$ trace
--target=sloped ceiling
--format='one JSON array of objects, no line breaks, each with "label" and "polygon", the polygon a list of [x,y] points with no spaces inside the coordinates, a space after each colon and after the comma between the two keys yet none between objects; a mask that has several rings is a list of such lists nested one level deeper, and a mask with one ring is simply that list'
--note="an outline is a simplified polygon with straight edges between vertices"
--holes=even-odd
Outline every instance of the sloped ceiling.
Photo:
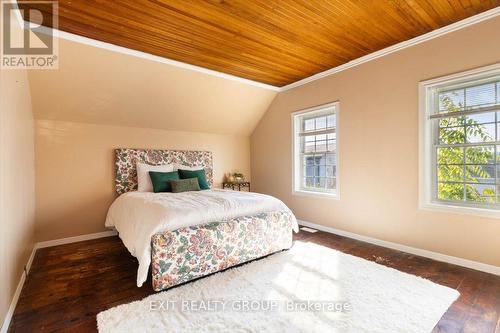
[{"label": "sloped ceiling", "polygon": [[276,95],[274,91],[189,70],[162,63],[67,40],[59,39],[59,70],[29,70],[29,76],[34,114],[36,119],[55,120],[113,125],[225,134],[250,135],[260,119]]}]

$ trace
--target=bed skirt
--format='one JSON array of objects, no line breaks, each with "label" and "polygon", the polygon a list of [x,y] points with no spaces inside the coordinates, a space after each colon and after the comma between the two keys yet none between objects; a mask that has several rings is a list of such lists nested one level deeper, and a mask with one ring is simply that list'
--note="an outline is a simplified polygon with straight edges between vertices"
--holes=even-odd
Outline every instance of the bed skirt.
[{"label": "bed skirt", "polygon": [[152,283],[154,291],[160,291],[191,280],[285,249],[289,249],[292,245],[292,227],[293,215],[286,211],[277,211],[249,216],[239,217],[225,221],[209,223],[201,225],[181,228],[156,234],[152,238]]}]

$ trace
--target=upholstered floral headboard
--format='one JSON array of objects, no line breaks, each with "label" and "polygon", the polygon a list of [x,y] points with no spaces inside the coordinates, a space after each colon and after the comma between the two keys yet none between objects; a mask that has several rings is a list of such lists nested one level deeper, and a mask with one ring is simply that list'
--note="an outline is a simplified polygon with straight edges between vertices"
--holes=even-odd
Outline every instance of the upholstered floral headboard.
[{"label": "upholstered floral headboard", "polygon": [[200,166],[204,168],[206,173],[207,179],[210,185],[213,186],[213,164],[212,153],[207,151],[186,151],[164,150],[140,149],[121,148],[115,150],[116,190],[118,194],[122,194],[131,191],[137,190],[137,178],[136,163],[139,162],[153,165],[174,164],[180,164],[188,166]]}]

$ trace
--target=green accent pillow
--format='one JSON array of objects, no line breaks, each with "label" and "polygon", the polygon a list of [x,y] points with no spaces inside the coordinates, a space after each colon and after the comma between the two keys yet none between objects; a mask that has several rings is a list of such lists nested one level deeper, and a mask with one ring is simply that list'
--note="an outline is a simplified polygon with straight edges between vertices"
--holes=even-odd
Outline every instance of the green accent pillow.
[{"label": "green accent pillow", "polygon": [[179,180],[179,174],[177,171],[171,172],[161,172],[149,171],[149,173],[153,187],[153,191],[156,193],[161,192],[172,192],[172,190],[170,182],[173,180]]},{"label": "green accent pillow", "polygon": [[200,191],[199,181],[198,178],[194,177],[194,178],[175,180],[170,181],[173,193],[177,193],[189,191]]},{"label": "green accent pillow", "polygon": [[207,190],[205,189],[210,189],[210,186],[207,180],[205,171],[204,169],[198,170],[184,170],[180,169],[178,170],[180,178],[181,179],[197,178],[198,180],[200,189]]}]

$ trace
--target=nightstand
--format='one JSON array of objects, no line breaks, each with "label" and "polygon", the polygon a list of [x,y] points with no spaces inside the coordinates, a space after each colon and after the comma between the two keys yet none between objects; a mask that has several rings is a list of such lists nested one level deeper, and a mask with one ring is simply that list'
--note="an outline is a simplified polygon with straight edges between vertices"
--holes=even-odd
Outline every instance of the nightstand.
[{"label": "nightstand", "polygon": [[248,192],[250,192],[250,182],[223,182],[223,189],[230,189],[239,191],[247,189]]}]

